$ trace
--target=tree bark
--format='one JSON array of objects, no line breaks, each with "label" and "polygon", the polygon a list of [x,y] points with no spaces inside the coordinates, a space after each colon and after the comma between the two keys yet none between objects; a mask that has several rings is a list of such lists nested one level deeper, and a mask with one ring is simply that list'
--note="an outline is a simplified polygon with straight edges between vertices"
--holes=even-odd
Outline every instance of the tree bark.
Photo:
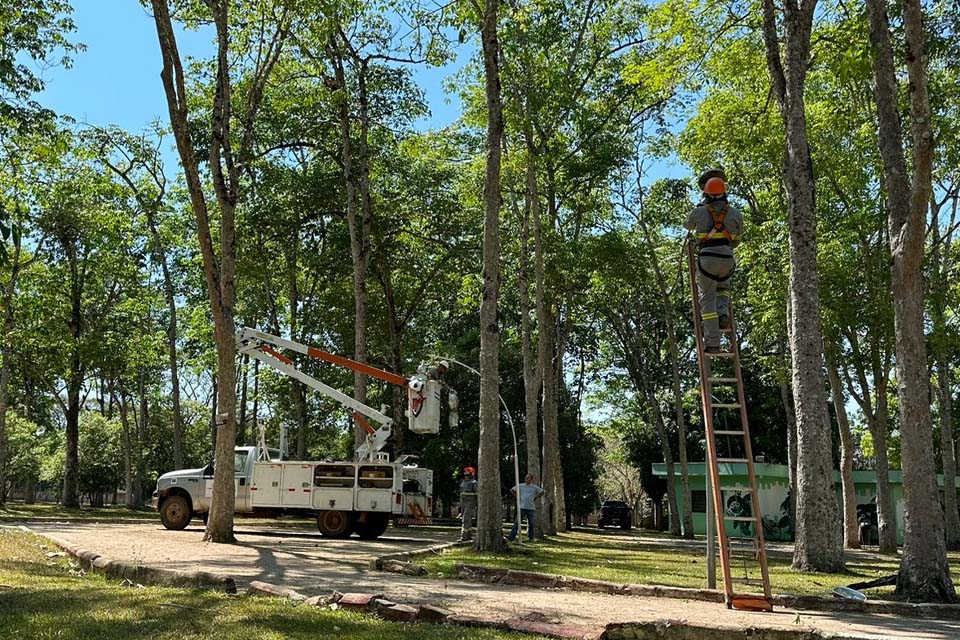
[{"label": "tree bark", "polygon": [[665,460],[667,495],[670,513],[669,518],[669,530],[671,535],[680,537],[681,533],[681,528],[676,489],[675,474],[675,467],[666,425],[657,398],[651,389],[645,386],[641,390],[644,396],[656,427],[661,445],[661,450]]},{"label": "tree bark", "polygon": [[208,166],[219,212],[219,257],[214,249],[207,201],[189,128],[189,110],[185,79],[167,0],[151,0],[163,64],[161,74],[171,122],[197,226],[197,235],[204,267],[204,277],[212,314],[217,352],[219,412],[213,417],[217,427],[213,496],[204,541],[233,542],[233,514],[235,499],[233,460],[236,434],[235,414],[236,402],[235,322],[234,317],[236,249],[235,211],[240,197],[240,177],[250,154],[257,115],[269,77],[279,59],[284,43],[289,35],[288,10],[285,6],[271,17],[272,36],[265,40],[251,72],[244,113],[239,114],[243,129],[235,135],[231,127],[234,116],[230,70],[228,0],[209,0],[205,3],[211,12],[217,40],[217,59],[209,133]]},{"label": "tree bark", "polygon": [[879,145],[886,183],[892,288],[894,305],[898,390],[901,418],[901,457],[904,486],[904,545],[896,592],[900,596],[915,601],[956,602],[956,593],[949,573],[943,522],[935,476],[928,467],[934,455],[929,408],[928,370],[923,329],[924,325],[922,268],[925,219],[932,188],[933,145],[923,42],[922,7],[919,0],[904,0],[904,16],[909,84],[913,168],[912,183],[908,175],[897,103],[898,87],[885,0],[868,0],[866,4],[873,55],[873,67],[879,129]]},{"label": "tree bark", "polygon": [[681,383],[681,365],[673,309],[667,287],[668,280],[664,276],[651,234],[644,218],[640,215],[639,220],[642,226],[650,259],[659,288],[665,326],[667,331],[667,337],[672,373],[672,389],[674,416],[678,432],[678,453],[680,465],[681,486],[683,498],[682,532],[683,538],[694,539],[692,503],[692,496],[690,487],[686,438],[686,427],[683,409],[683,395]]},{"label": "tree bark", "polygon": [[844,537],[844,548],[859,549],[859,524],[857,514],[857,502],[853,474],[854,445],[845,405],[845,400],[841,385],[841,381],[835,365],[828,357],[827,362],[827,369],[834,408],[836,413],[841,444],[841,456],[840,461],[842,486]]},{"label": "tree bark", "polygon": [[868,420],[868,425],[874,444],[874,457],[877,480],[877,495],[879,552],[884,553],[897,553],[897,534],[896,515],[893,504],[889,478],[889,465],[887,447],[888,419],[889,415],[887,399],[887,385],[885,380],[877,386],[877,405],[876,412],[873,418]]},{"label": "tree bark", "polygon": [[156,262],[160,265],[163,278],[163,287],[165,300],[169,317],[166,333],[167,340],[168,362],[170,372],[173,431],[173,445],[174,467],[181,470],[184,466],[183,451],[183,422],[180,393],[180,385],[178,369],[178,350],[177,346],[178,328],[176,294],[165,251],[156,223],[156,213],[152,206],[145,206],[146,217],[151,237]]},{"label": "tree bark", "polygon": [[[521,324],[525,403],[525,432],[527,473],[533,476],[535,483],[543,483],[541,474],[538,399],[542,383],[536,355],[534,351],[531,321],[531,301],[529,291],[530,271],[529,248],[531,211],[540,206],[536,172],[535,158],[531,156],[528,160],[526,170],[525,206],[520,213],[521,232],[518,281]],[[534,518],[534,534],[537,539],[543,538],[544,528],[544,517]]]},{"label": "tree bark", "polygon": [[947,359],[941,357],[937,363],[938,388],[937,392],[939,417],[941,432],[941,450],[943,467],[945,527],[946,541],[948,548],[955,549],[960,547],[960,514],[958,514],[958,506],[956,486],[956,472],[955,443],[953,434],[952,411],[952,369]]},{"label": "tree bark", "polygon": [[135,509],[134,501],[133,454],[133,448],[131,438],[131,432],[129,424],[127,399],[124,391],[121,385],[120,392],[120,417],[121,423],[124,458],[124,472],[125,504],[128,509]]},{"label": "tree bark", "polygon": [[933,331],[930,342],[937,373],[936,394],[940,427],[941,453],[944,481],[945,538],[948,549],[960,549],[960,522],[956,486],[956,456],[952,404],[953,371],[950,360],[952,332],[947,325],[947,304],[951,283],[953,263],[951,247],[958,209],[958,197],[955,190],[951,195],[953,200],[950,217],[945,232],[941,234],[939,213],[942,205],[935,202],[931,205],[932,248],[930,253],[932,316]]},{"label": "tree bark", "polygon": [[817,248],[814,175],[807,134],[804,94],[810,50],[810,39],[816,0],[786,3],[783,21],[785,30],[784,59],[781,58],[773,0],[764,0],[764,34],[768,69],[785,128],[784,183],[788,198],[790,275],[792,377],[798,436],[796,541],[793,567],[805,571],[838,572],[845,569],[833,477],[830,431],[824,389],[817,265]]},{"label": "tree bark", "polygon": [[503,126],[499,64],[500,49],[497,35],[498,15],[497,0],[486,0],[482,17],[481,30],[487,112],[486,165],[484,188],[483,271],[482,297],[480,307],[480,431],[477,531],[475,546],[476,551],[497,551],[503,548],[500,475],[499,343],[498,302],[500,267],[499,215],[501,203],[500,173]]},{"label": "tree bark", "polygon": [[13,308],[20,268],[21,237],[18,233],[14,237],[14,245],[12,255],[10,259],[10,274],[4,292],[3,333],[0,339],[0,508],[4,507],[6,500],[7,432],[6,422],[8,407],[8,391],[12,370],[12,350],[9,343],[14,327]]},{"label": "tree bark", "polygon": [[[367,363],[367,276],[369,268],[371,219],[362,211],[358,214],[357,199],[357,183],[350,114],[350,100],[342,54],[338,44],[332,38],[329,51],[334,70],[335,84],[340,95],[337,101],[341,141],[341,160],[345,184],[346,214],[351,244],[351,256],[353,268],[355,323],[354,321],[354,360],[363,363]],[[354,399],[365,404],[367,393],[366,376],[359,372],[354,372]],[[366,433],[358,423],[354,429],[354,443],[357,448],[365,441]]]}]

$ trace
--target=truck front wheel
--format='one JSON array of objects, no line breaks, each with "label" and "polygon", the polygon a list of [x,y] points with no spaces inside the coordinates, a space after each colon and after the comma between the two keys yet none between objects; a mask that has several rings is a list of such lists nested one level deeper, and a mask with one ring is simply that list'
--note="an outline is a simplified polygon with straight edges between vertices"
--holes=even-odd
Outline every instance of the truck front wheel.
[{"label": "truck front wheel", "polygon": [[366,540],[372,540],[378,538],[387,530],[389,523],[389,518],[388,514],[382,513],[364,513],[363,521],[357,521],[355,525],[355,531],[360,538]]},{"label": "truck front wheel", "polygon": [[161,521],[164,527],[170,530],[182,530],[188,525],[191,519],[191,510],[189,504],[186,499],[181,496],[172,496],[163,501],[160,511]]},{"label": "truck front wheel", "polygon": [[326,537],[342,539],[350,536],[353,530],[353,516],[351,512],[327,510],[329,511],[320,511],[317,516],[318,528],[321,534]]}]

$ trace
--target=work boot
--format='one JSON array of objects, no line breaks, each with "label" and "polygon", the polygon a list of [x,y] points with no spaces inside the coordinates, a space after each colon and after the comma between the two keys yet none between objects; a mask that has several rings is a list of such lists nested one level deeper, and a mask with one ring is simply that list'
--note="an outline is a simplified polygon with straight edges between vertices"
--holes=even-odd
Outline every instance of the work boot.
[{"label": "work boot", "polygon": [[732,329],[732,323],[729,315],[725,314],[719,316],[719,327],[721,331],[728,331]]},{"label": "work boot", "polygon": [[704,347],[704,352],[707,353],[720,353],[722,348],[718,345],[708,345]]}]

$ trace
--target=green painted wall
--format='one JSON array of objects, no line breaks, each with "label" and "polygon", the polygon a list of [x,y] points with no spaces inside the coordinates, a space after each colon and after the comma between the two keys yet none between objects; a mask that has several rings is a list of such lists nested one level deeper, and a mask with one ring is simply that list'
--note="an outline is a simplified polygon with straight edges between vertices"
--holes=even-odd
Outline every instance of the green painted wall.
[{"label": "green painted wall", "polygon": [[[761,514],[763,518],[766,537],[771,540],[788,540],[792,534],[792,526],[785,503],[788,495],[788,470],[786,465],[755,463],[755,470]],[[689,481],[694,500],[694,531],[696,535],[706,535],[705,493],[706,487],[705,477],[706,463],[689,463]],[[853,471],[858,504],[869,503],[876,495],[876,473],[871,470]],[[896,517],[898,542],[903,543],[903,496],[902,473],[899,469],[889,474]],[[720,464],[720,472],[723,487],[747,487],[747,464]],[[679,465],[675,465],[675,472],[678,507],[683,513],[683,499]],[[838,504],[842,504],[842,491],[839,471],[834,471]],[[656,462],[652,467],[654,475],[666,477],[665,464]],[[943,486],[943,476],[938,474],[938,485]],[[732,491],[724,497],[729,500]],[[695,492],[704,492],[699,497]]]}]

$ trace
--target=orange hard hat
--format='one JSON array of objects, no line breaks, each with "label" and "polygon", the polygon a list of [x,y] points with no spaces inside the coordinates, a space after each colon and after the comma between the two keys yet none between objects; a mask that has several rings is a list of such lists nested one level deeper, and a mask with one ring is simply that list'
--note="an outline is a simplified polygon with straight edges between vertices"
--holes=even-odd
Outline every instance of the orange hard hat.
[{"label": "orange hard hat", "polygon": [[726,186],[724,180],[718,177],[713,177],[707,181],[703,189],[705,194],[718,196],[726,193]]},{"label": "orange hard hat", "polygon": [[476,476],[476,470],[472,467],[469,466],[464,468],[464,473]]}]

